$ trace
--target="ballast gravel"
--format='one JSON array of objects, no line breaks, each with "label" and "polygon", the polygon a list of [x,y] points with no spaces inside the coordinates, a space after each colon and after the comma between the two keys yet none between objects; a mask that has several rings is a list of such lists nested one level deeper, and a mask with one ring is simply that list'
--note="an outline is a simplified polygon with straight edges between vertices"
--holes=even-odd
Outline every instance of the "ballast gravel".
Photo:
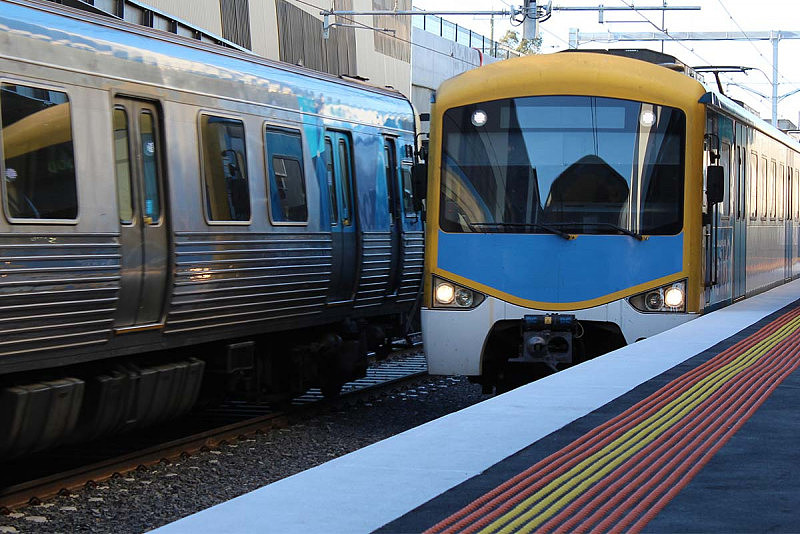
[{"label": "ballast gravel", "polygon": [[485,399],[480,387],[463,378],[432,377],[415,388],[304,420],[288,427],[253,436],[168,464],[160,464],[105,481],[94,487],[56,498],[41,505],[25,507],[7,515],[0,515],[0,533],[72,533],[83,532],[120,534],[145,532],[237,496],[330,460]]}]

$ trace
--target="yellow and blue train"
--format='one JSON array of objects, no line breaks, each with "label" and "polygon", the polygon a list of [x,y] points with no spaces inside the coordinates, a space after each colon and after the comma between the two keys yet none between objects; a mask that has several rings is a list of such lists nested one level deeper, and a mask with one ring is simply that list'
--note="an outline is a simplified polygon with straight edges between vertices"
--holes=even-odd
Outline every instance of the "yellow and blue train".
[{"label": "yellow and blue train", "polygon": [[431,374],[469,374],[489,391],[498,385],[502,390],[535,375],[561,368],[668,329],[699,315],[800,276],[800,253],[798,249],[800,145],[738,103],[704,86],[694,73],[671,57],[654,53],[627,58],[624,53],[566,52],[508,60],[470,71],[444,83],[437,92],[431,116],[427,210],[425,291],[421,325]]}]

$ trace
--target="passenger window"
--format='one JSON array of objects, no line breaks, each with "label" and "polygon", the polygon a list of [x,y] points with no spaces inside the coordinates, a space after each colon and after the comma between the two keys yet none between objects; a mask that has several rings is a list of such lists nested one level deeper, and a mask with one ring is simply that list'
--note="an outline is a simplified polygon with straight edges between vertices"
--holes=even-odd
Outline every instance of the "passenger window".
[{"label": "passenger window", "polygon": [[269,178],[270,213],[273,222],[308,222],[308,213],[302,151],[302,144],[300,132],[295,130],[268,128],[265,133],[265,140]]},{"label": "passenger window", "polygon": [[785,216],[785,168],[783,164],[779,165],[776,183],[776,215],[779,219],[783,220]]},{"label": "passenger window", "polygon": [[394,184],[396,179],[396,159],[395,144],[393,139],[387,138],[384,141],[384,174],[387,191],[388,208],[390,217],[390,224],[394,224],[395,218],[395,190],[396,188]]},{"label": "passenger window", "polygon": [[208,219],[212,221],[248,221],[250,217],[250,203],[246,156],[244,127],[242,121],[228,118],[209,115],[201,115],[201,147],[206,198],[205,197]]},{"label": "passenger window", "polygon": [[1,83],[0,88],[0,113],[2,120],[0,127],[4,158],[3,175],[5,204],[9,218],[75,220],[78,213],[74,152],[71,125],[71,113],[69,99],[64,92],[7,83]]},{"label": "passenger window", "polygon": [[774,219],[776,216],[776,184],[777,180],[776,173],[776,161],[771,161],[770,163],[768,181],[768,197],[767,214],[769,217]]},{"label": "passenger window", "polygon": [[139,127],[142,151],[142,165],[144,180],[144,221],[148,224],[157,224],[161,218],[160,193],[158,187],[158,165],[157,140],[154,134],[155,128],[153,115],[148,111],[143,111],[139,118]]},{"label": "passenger window", "polygon": [[757,155],[754,151],[751,155],[750,164],[750,170],[748,178],[749,198],[749,205],[750,217],[754,219],[758,216],[758,201],[760,196],[758,192],[759,177],[758,170],[758,159]]},{"label": "passenger window", "polygon": [[127,112],[121,108],[115,108],[113,114],[115,168],[116,172],[119,219],[122,224],[131,224],[133,217],[133,210],[131,176],[131,163],[129,149],[129,128]]},{"label": "passenger window", "polygon": [[761,160],[759,180],[759,213],[761,217],[767,217],[767,201],[768,197],[767,192],[767,162],[766,158],[762,157]]},{"label": "passenger window", "polygon": [[336,175],[334,171],[333,149],[331,139],[327,137],[325,139],[325,160],[330,206],[330,222],[335,227],[338,223],[338,205],[336,195]]},{"label": "passenger window", "polygon": [[411,173],[411,166],[407,164],[403,164],[401,168],[403,183],[403,199],[404,213],[410,217],[417,216],[414,207]]}]

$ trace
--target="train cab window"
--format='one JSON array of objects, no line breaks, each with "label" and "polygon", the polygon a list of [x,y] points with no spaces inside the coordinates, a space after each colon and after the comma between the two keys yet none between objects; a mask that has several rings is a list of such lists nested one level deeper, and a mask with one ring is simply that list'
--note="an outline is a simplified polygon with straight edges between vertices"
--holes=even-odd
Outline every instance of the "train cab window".
[{"label": "train cab window", "polygon": [[270,214],[272,222],[283,223],[305,223],[308,219],[308,212],[304,171],[301,135],[299,131],[290,129],[267,128],[265,132],[265,138],[266,160],[268,164],[268,182]]},{"label": "train cab window", "polygon": [[2,82],[0,86],[0,113],[2,120],[0,127],[3,150],[3,189],[5,205],[10,219],[76,220],[78,212],[75,166],[71,122],[71,106],[66,93],[58,91]]},{"label": "train cab window", "polygon": [[250,202],[245,143],[245,134],[243,122],[235,119],[203,114],[200,119],[202,165],[205,187],[205,203],[209,221],[250,221]]}]

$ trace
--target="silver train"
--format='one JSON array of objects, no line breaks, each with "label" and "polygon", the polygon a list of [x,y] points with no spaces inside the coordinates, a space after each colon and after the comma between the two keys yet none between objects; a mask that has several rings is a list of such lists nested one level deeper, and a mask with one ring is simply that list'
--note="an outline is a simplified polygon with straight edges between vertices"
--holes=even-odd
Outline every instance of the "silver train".
[{"label": "silver train", "polygon": [[413,108],[402,95],[187,39],[33,0],[0,0],[0,129],[2,200],[0,220],[0,453],[6,458],[70,441],[81,440],[157,422],[185,413],[198,401],[232,395],[261,399],[292,396],[314,385],[334,395],[344,382],[364,373],[368,353],[386,354],[392,337],[407,335],[418,302],[423,264],[422,215],[414,210],[411,183],[416,128]]}]

